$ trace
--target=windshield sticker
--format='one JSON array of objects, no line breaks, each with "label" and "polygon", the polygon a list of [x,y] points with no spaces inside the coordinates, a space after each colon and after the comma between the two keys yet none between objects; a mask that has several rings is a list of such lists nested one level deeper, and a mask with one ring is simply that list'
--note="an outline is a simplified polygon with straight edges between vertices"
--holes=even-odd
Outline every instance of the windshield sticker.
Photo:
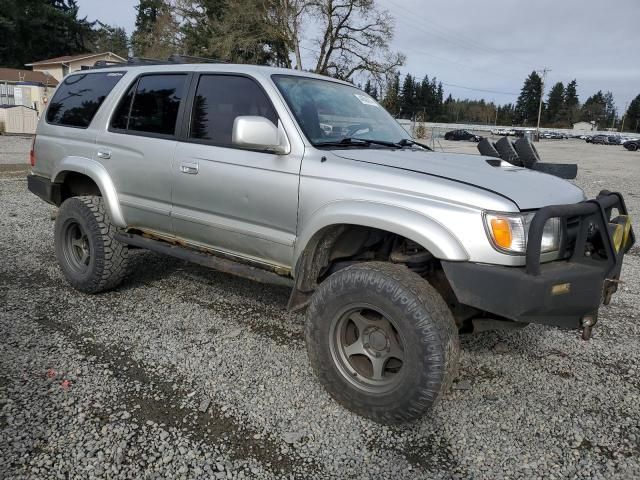
[{"label": "windshield sticker", "polygon": [[355,97],[362,103],[366,105],[369,105],[377,107],[380,106],[373,99],[365,95],[358,94],[354,94]]}]

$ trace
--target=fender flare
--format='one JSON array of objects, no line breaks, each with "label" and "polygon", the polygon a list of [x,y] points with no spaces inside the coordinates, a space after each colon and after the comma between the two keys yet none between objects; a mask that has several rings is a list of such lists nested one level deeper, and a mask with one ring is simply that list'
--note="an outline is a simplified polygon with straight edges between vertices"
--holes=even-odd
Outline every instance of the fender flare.
[{"label": "fender flare", "polygon": [[117,192],[112,180],[104,166],[100,163],[94,160],[82,157],[68,156],[63,159],[57,166],[52,175],[52,182],[59,183],[63,181],[66,172],[76,172],[87,176],[93,180],[99,188],[104,200],[112,223],[116,226],[122,228],[127,227],[120,205]]},{"label": "fender flare", "polygon": [[391,232],[407,238],[417,243],[429,251],[438,259],[454,261],[465,261],[469,259],[469,255],[458,239],[444,226],[432,218],[422,213],[408,208],[384,203],[361,200],[341,200],[324,205],[313,213],[310,219],[304,221],[304,226],[295,244],[294,252],[293,265],[297,265],[299,259],[316,234],[327,227],[343,224],[370,227]]}]

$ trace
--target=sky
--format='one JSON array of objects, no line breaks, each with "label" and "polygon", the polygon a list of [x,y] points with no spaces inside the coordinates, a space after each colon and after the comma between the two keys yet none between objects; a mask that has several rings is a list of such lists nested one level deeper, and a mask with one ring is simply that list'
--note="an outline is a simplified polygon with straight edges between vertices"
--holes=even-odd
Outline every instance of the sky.
[{"label": "sky", "polygon": [[[575,78],[578,84],[578,92],[582,102],[598,90],[612,91],[619,113],[640,91],[640,66],[637,49],[640,44],[640,0],[611,0],[605,3],[597,0],[537,0],[533,3],[516,0],[377,0],[378,6],[389,11],[395,19],[395,35],[391,45],[392,50],[404,53],[408,59],[400,71],[422,78],[426,74],[431,78],[435,76],[444,83],[445,95],[451,93],[454,98],[484,99],[502,104],[515,102],[524,80],[534,70],[549,69],[546,79],[546,94],[554,83],[560,81],[566,84]],[[134,28],[136,0],[79,0],[80,14],[88,19],[123,27],[130,33]],[[313,40],[306,40],[305,47],[314,49]]]}]

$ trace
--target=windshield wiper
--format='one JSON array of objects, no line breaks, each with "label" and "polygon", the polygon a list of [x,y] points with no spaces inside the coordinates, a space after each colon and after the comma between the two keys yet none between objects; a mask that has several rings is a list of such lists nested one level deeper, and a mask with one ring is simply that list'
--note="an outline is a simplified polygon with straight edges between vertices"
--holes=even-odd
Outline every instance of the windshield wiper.
[{"label": "windshield wiper", "polygon": [[415,141],[411,139],[406,138],[401,140],[397,143],[402,147],[409,146],[413,146],[413,145],[421,147],[429,151],[433,151],[433,149],[426,145]]},{"label": "windshield wiper", "polygon": [[319,142],[314,144],[314,146],[319,147],[341,147],[358,146],[356,147],[375,145],[379,145],[391,148],[402,148],[402,144],[387,141],[371,139],[366,139],[351,137],[346,137],[342,139],[337,141],[333,141]]}]

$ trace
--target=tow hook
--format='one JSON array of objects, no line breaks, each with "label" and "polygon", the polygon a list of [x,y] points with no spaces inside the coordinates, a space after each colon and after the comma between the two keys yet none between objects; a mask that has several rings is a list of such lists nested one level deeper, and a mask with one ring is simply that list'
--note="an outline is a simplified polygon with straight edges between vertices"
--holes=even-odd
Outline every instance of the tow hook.
[{"label": "tow hook", "polygon": [[592,334],[592,329],[596,322],[595,317],[591,316],[583,316],[581,323],[583,328],[582,333],[582,339],[586,341],[590,339]]}]

